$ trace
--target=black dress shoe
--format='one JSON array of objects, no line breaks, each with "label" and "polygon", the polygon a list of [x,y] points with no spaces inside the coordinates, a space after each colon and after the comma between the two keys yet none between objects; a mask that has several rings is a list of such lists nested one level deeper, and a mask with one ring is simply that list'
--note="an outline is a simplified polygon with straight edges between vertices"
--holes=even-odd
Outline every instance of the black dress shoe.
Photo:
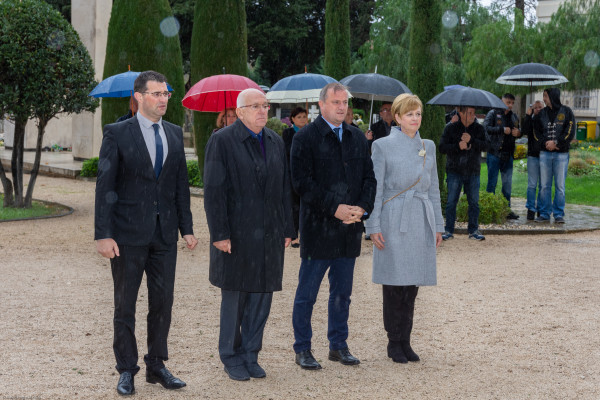
[{"label": "black dress shoe", "polygon": [[179,389],[186,386],[186,383],[175,377],[170,373],[166,367],[164,367],[158,371],[154,371],[146,370],[146,382],[153,384],[160,383],[164,388],[169,389]]},{"label": "black dress shoe", "polygon": [[512,211],[507,215],[507,219],[512,220],[520,219],[519,218],[519,216],[513,212]]},{"label": "black dress shoe", "polygon": [[122,372],[120,376],[117,387],[117,392],[121,395],[131,395],[135,392],[134,383],[134,377],[131,372]]},{"label": "black dress shoe", "polygon": [[536,215],[535,211],[529,210],[528,208],[527,213],[527,220],[529,220],[533,221],[535,218],[535,213]]},{"label": "black dress shoe", "polygon": [[321,366],[316,360],[313,356],[310,350],[307,350],[296,354],[295,362],[303,369],[314,370],[321,369]]},{"label": "black dress shoe", "polygon": [[332,361],[340,362],[345,365],[356,365],[360,364],[360,360],[355,357],[350,353],[348,348],[344,349],[336,350],[330,350],[328,359]]}]

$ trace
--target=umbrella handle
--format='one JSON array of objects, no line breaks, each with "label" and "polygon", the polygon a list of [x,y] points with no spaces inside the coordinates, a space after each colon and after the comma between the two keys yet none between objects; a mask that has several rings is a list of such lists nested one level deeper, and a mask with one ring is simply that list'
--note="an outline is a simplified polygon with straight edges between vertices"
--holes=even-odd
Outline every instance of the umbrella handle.
[{"label": "umbrella handle", "polygon": [[372,115],[373,107],[373,95],[371,95],[371,103],[370,110],[369,121],[369,125],[368,129],[371,130]]}]

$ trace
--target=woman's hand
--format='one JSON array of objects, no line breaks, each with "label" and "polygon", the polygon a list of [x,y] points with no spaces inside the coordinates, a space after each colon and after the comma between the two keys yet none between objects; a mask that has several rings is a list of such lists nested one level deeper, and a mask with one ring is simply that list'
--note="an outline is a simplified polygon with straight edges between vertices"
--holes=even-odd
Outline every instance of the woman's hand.
[{"label": "woman's hand", "polygon": [[379,250],[383,250],[385,246],[384,245],[385,241],[383,237],[382,233],[373,233],[369,235],[372,241]]},{"label": "woman's hand", "polygon": [[441,244],[442,240],[442,233],[438,232],[436,234],[436,249]]}]

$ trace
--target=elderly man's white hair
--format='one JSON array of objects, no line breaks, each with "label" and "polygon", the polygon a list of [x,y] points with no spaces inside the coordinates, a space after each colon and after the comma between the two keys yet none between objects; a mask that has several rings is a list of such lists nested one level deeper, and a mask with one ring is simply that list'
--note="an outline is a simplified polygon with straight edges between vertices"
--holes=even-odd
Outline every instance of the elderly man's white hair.
[{"label": "elderly man's white hair", "polygon": [[238,97],[237,98],[237,107],[240,108],[240,107],[248,105],[247,103],[246,105],[246,98],[249,94],[253,94],[252,93],[261,95],[266,98],[265,94],[261,91],[257,89],[253,88],[248,88],[250,89],[246,89],[239,93]]}]

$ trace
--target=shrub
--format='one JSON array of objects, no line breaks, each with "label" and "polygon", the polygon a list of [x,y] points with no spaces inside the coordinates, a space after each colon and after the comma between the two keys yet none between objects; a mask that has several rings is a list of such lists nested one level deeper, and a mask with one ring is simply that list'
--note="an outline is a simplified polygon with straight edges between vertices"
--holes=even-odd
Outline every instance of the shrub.
[{"label": "shrub", "polygon": [[572,175],[579,176],[586,175],[592,171],[593,167],[585,161],[579,158],[574,157],[570,159],[568,167],[568,173]]},{"label": "shrub", "polygon": [[283,130],[284,130],[289,127],[288,126],[277,118],[273,117],[267,120],[266,127],[270,129],[271,129],[280,135],[282,135]]},{"label": "shrub", "polygon": [[[510,211],[506,198],[501,193],[495,194],[482,191],[480,193],[479,205],[480,209],[479,222],[481,224],[502,224],[506,221],[506,217]],[[457,220],[461,222],[468,222],[468,205],[465,194],[459,200],[457,207]]]},{"label": "shrub", "polygon": [[368,124],[364,123],[359,123],[358,126],[359,130],[360,128],[362,132],[363,130],[363,133],[367,131],[369,127]]},{"label": "shrub", "polygon": [[98,162],[99,158],[98,157],[95,157],[88,159],[83,162],[80,174],[80,176],[85,177],[95,177],[97,176],[98,168]]},{"label": "shrub", "polygon": [[203,183],[198,164],[198,162],[193,160],[189,160],[188,162],[187,160],[187,168],[189,185],[191,186],[198,187],[203,187]]},{"label": "shrub", "polygon": [[517,144],[515,148],[514,155],[514,160],[523,159],[527,157],[527,145],[523,144]]}]

